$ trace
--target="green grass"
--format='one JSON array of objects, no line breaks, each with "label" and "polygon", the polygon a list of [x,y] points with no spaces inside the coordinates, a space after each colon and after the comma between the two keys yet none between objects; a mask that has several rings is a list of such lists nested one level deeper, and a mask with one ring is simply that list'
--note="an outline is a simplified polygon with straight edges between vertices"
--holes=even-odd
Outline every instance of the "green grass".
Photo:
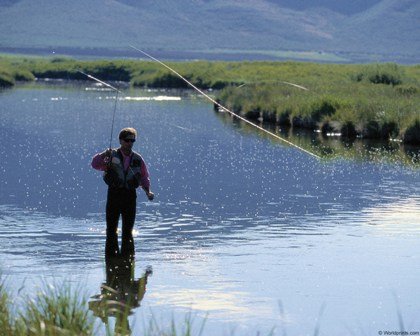
[{"label": "green grass", "polygon": [[24,67],[21,67],[21,64],[26,60],[24,58],[7,56],[0,56],[0,88],[5,87],[11,87],[15,85],[16,81],[31,81],[35,79],[35,77],[31,71]]},{"label": "green grass", "polygon": [[[252,119],[262,118],[280,125],[288,125],[313,129],[324,129],[336,132],[345,133],[343,127],[348,126],[354,129],[354,135],[366,138],[379,138],[384,139],[397,138],[409,143],[420,143],[415,135],[420,118],[420,85],[419,66],[409,67],[404,67],[393,64],[362,66],[329,65],[330,69],[323,69],[321,65],[312,66],[302,65],[312,72],[307,72],[302,69],[297,70],[301,77],[286,73],[282,76],[272,76],[286,81],[296,83],[310,89],[306,92],[278,81],[270,81],[250,82],[241,87],[227,87],[220,92],[218,99],[221,103],[235,112]],[[411,136],[405,136],[408,131]]]},{"label": "green grass", "polygon": [[[276,124],[338,132],[344,135],[384,139],[397,138],[407,143],[420,144],[417,126],[420,122],[420,65],[412,66],[403,66],[391,63],[362,65],[324,64],[296,62],[219,62],[198,61],[188,62],[167,63],[195,85],[203,89],[214,89],[219,90],[216,95],[219,102],[235,112],[251,119],[262,118],[266,121]],[[63,57],[45,58],[1,56],[0,61],[0,85],[11,86],[18,80],[31,80],[35,77],[86,80],[85,76],[77,71],[80,70],[106,81],[125,81],[136,87],[188,88],[187,84],[177,76],[155,62],[127,60],[106,60],[80,61]],[[285,82],[298,84],[307,87],[306,91],[290,85]]]},{"label": "green grass", "polygon": [[1,335],[7,336],[34,335],[40,335],[44,336],[53,335],[94,335],[94,320],[87,308],[87,303],[85,299],[80,299],[80,291],[73,291],[71,287],[66,285],[49,286],[45,285],[43,290],[39,292],[35,299],[26,298],[24,304],[25,310],[17,312],[16,307],[12,305],[12,301],[5,287],[4,282],[0,285],[0,327]]},{"label": "green grass", "polygon": [[[95,318],[89,310],[86,297],[80,289],[74,289],[69,285],[57,284],[53,286],[44,284],[43,288],[34,299],[24,298],[22,304],[23,308],[19,311],[11,298],[0,275],[0,335],[5,336],[95,336],[98,332],[98,326],[95,322]],[[186,315],[182,322],[177,322],[173,319],[169,326],[157,321],[156,317],[152,315],[151,319],[145,324],[145,336],[181,336],[202,335],[206,319],[197,325],[192,313]],[[130,326],[126,323],[116,323],[115,328],[106,325],[105,332],[107,336],[122,336],[131,334]],[[128,321],[129,309],[117,310],[112,314],[117,320]],[[109,303],[115,304],[115,300]]]}]

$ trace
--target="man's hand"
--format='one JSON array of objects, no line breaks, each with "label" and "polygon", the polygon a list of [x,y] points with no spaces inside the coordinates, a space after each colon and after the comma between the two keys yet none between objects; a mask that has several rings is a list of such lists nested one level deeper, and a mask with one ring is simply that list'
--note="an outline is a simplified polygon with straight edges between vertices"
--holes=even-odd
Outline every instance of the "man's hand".
[{"label": "man's hand", "polygon": [[146,192],[146,194],[149,200],[152,201],[154,198],[154,193],[150,191]]},{"label": "man's hand", "polygon": [[108,158],[110,158],[112,154],[112,149],[110,148],[106,150],[103,154],[103,159]]}]

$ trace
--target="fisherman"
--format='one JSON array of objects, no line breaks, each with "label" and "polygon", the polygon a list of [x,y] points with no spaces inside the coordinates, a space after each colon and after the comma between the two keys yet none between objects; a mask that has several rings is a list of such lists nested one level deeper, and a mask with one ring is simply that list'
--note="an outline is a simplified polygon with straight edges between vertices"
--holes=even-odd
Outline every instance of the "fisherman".
[{"label": "fisherman", "polygon": [[[94,156],[91,164],[94,169],[104,171],[104,180],[108,187],[106,210],[106,239],[105,254],[108,256],[115,256],[134,257],[134,242],[132,232],[134,226],[136,211],[136,188],[141,186],[150,201],[154,199],[154,194],[150,190],[150,182],[149,175],[146,164],[140,154],[132,150],[133,145],[136,140],[137,132],[134,128],[125,128],[120,131],[119,136],[120,147],[117,149],[109,149]],[[119,251],[117,230],[120,214],[122,218],[122,237],[121,252]]]}]

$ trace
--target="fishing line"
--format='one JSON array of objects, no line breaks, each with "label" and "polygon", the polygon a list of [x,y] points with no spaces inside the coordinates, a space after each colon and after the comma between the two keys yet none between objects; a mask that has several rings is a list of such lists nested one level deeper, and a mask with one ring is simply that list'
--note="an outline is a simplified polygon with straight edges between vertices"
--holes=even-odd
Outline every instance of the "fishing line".
[{"label": "fishing line", "polygon": [[267,84],[271,83],[273,84],[280,83],[290,85],[303,90],[308,91],[309,91],[309,89],[303,86],[293,83],[285,81],[261,81],[263,82],[258,82],[244,83],[236,87],[236,88],[240,88],[246,86],[244,85],[262,84]]},{"label": "fishing line", "polygon": [[112,142],[114,126],[115,117],[117,106],[118,97],[119,93],[123,93],[120,90],[105,82],[100,80],[97,78],[91,75],[85,73],[79,70],[77,71],[80,73],[81,73],[89,78],[106,86],[107,87],[111,88],[112,90],[116,91],[116,93],[114,107],[112,119],[111,129],[110,140],[109,148],[111,149],[112,147]]},{"label": "fishing line", "polygon": [[114,124],[116,111],[118,98],[119,91],[117,89],[116,94],[114,106],[114,108],[112,122],[111,130],[110,141],[109,147],[111,150],[112,144],[113,132],[114,128]]},{"label": "fishing line", "polygon": [[[196,86],[189,81],[176,71],[163,62],[143,51],[131,45],[129,46],[132,48],[140,52],[144,55],[160,64],[175,74],[189,85],[194,89],[213,103],[224,111],[226,111],[232,115],[243,121],[248,124],[274,137],[279,140],[292,146],[318,159],[322,159],[317,155],[291,142],[267,130],[262,127],[255,124],[243,117],[233,112],[212,98],[201,90]],[[288,84],[292,84],[293,83],[284,82]],[[293,86],[297,86],[294,83]],[[307,90],[306,88],[300,87],[302,88]]]}]

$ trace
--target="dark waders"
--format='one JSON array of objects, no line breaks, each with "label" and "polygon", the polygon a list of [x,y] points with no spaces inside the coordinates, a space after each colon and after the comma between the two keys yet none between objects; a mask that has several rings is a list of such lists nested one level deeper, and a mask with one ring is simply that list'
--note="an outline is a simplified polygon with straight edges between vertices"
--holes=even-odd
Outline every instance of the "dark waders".
[{"label": "dark waders", "polygon": [[[107,225],[106,234],[106,243],[105,252],[107,256],[111,257],[120,255],[124,257],[134,257],[134,242],[132,232],[134,225],[136,213],[136,191],[120,188],[109,187],[108,189],[106,211],[106,221]],[[118,236],[117,232],[119,217],[121,216],[122,220],[122,235],[121,254],[118,245]]]}]

